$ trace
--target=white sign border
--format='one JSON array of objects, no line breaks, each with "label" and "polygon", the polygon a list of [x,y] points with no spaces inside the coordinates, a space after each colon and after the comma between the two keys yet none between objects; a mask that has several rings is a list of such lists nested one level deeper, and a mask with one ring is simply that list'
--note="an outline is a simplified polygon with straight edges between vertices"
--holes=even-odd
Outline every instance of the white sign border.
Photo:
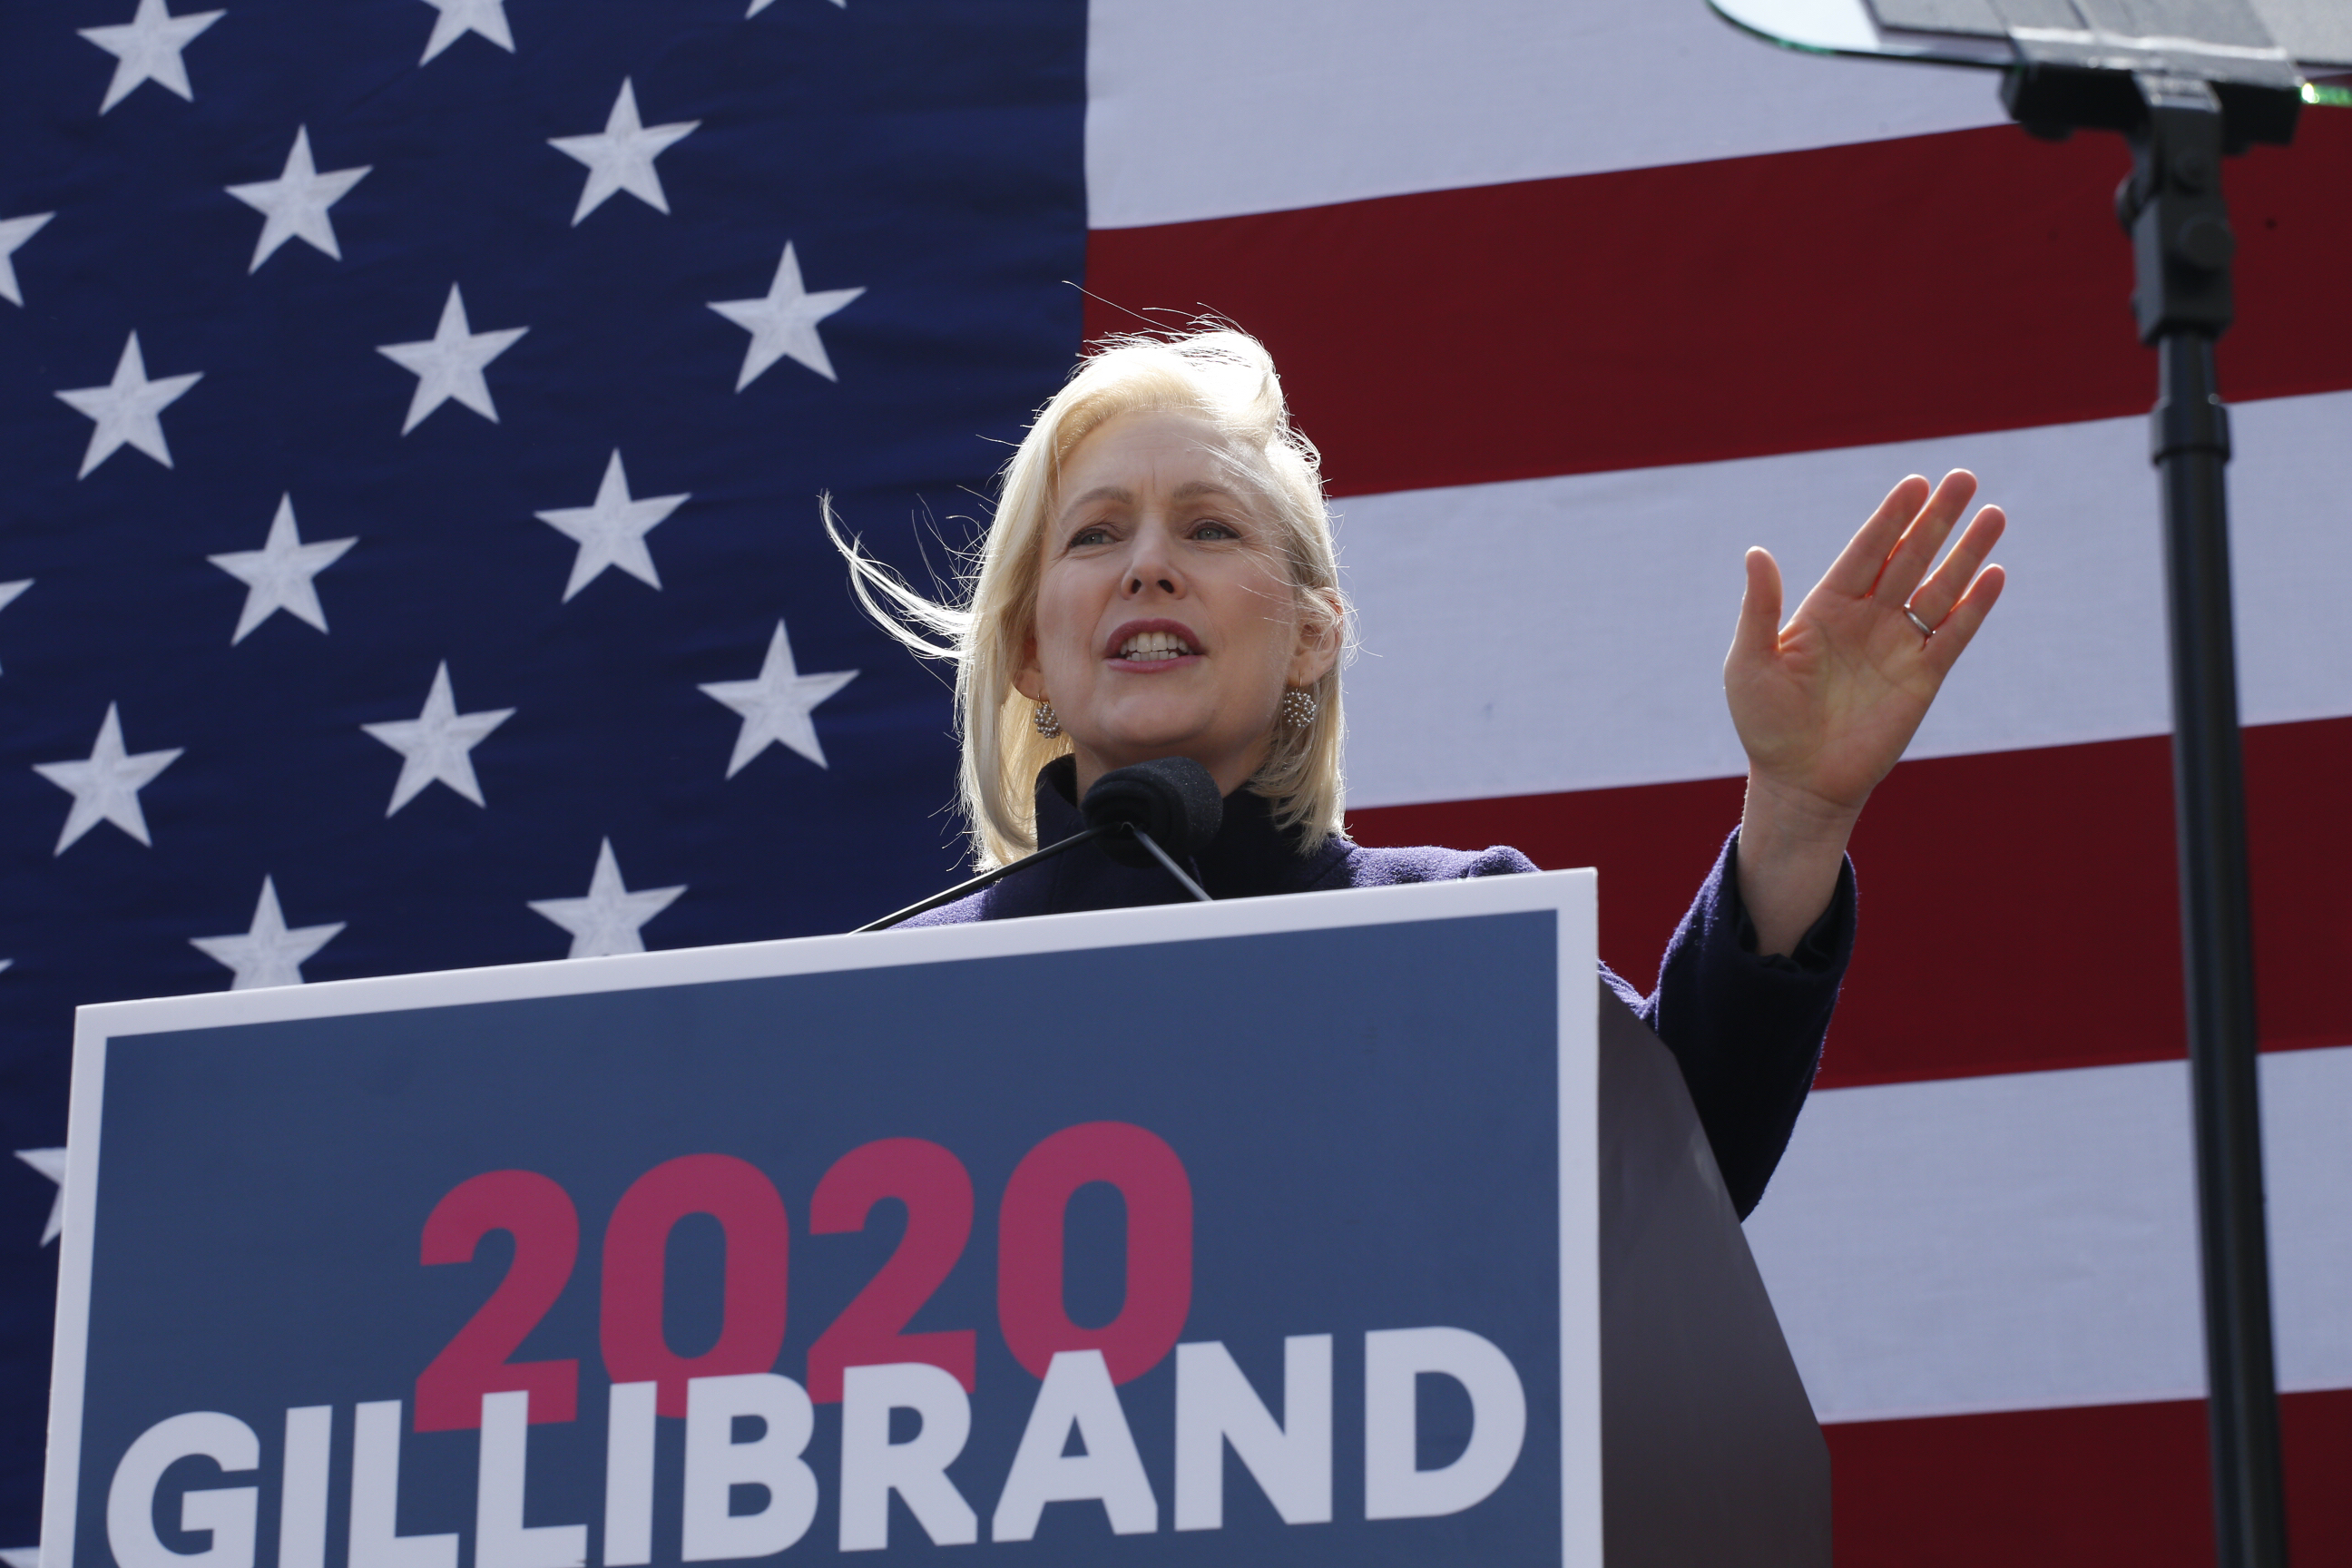
[{"label": "white sign border", "polygon": [[1597,873],[1585,869],[1202,903],[1161,905],[913,930],[837,935],[85,1005],[77,1010],[39,1568],[70,1568],[76,1542],[83,1398],[107,1047],[115,1038],[235,1026],[1146,944],[1549,910],[1558,915],[1561,1480],[1563,1568],[1602,1568],[1600,1293],[1570,1289],[1572,1258],[1593,1279],[1599,1261],[1598,1052],[1595,993],[1569,980],[1597,972]]}]

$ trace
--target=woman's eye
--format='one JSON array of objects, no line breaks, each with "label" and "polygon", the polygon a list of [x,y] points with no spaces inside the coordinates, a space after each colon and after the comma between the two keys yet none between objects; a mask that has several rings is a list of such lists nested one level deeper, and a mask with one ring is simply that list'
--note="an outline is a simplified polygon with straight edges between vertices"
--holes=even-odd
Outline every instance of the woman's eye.
[{"label": "woman's eye", "polygon": [[1109,543],[1109,535],[1107,529],[1097,526],[1082,530],[1071,538],[1069,543],[1072,548]]},{"label": "woman's eye", "polygon": [[1223,522],[1213,521],[1205,521],[1197,524],[1192,536],[1197,540],[1214,542],[1238,539],[1240,535],[1237,531]]}]

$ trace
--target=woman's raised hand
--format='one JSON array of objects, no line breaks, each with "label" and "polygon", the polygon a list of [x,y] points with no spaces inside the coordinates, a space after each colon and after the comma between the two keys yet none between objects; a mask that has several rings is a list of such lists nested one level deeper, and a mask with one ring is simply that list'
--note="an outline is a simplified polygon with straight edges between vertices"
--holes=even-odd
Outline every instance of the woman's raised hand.
[{"label": "woman's raised hand", "polygon": [[1916,475],[1897,484],[1783,626],[1780,572],[1770,554],[1759,547],[1747,552],[1747,587],[1725,670],[1726,696],[1750,767],[1738,858],[1742,894],[1757,924],[1762,952],[1786,952],[1826,906],[1853,824],[1872,790],[1903,754],[1950,669],[2000,597],[2005,574],[1984,562],[2003,531],[2004,516],[1997,506],[1980,509],[1939,566],[1935,561],[1978,489],[1974,475],[1956,469],[1933,489]]}]

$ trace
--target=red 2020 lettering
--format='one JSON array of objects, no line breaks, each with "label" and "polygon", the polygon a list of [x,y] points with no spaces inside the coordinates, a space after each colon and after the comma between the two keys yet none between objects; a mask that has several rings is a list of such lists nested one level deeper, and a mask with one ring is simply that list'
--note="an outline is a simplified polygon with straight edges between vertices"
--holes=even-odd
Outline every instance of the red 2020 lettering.
[{"label": "red 2020 lettering", "polygon": [[[1127,1383],[1147,1372],[1172,1350],[1189,1311],[1192,1279],[1192,1204],[1188,1177],[1177,1154],[1165,1142],[1140,1127],[1120,1122],[1094,1122],[1068,1128],[1044,1140],[1023,1159],[1006,1184],[1000,1221],[998,1294],[1000,1326],[1013,1357],[1034,1375],[1044,1377],[1056,1352],[1099,1349],[1115,1383]],[[1099,1181],[1118,1188],[1127,1210],[1126,1291],[1118,1315],[1099,1329],[1082,1329],[1067,1317],[1064,1298],[1066,1208],[1078,1187]]]},{"label": "red 2020 lettering", "polygon": [[509,1169],[478,1175],[456,1187],[436,1205],[424,1228],[420,1261],[427,1266],[471,1262],[482,1239],[493,1230],[507,1230],[515,1239],[515,1258],[499,1287],[416,1380],[415,1425],[418,1431],[472,1428],[480,1423],[482,1394],[529,1390],[531,1421],[569,1422],[576,1416],[577,1360],[513,1363],[509,1360],[562,1292],[576,1261],[580,1225],[571,1198],[546,1175]]},{"label": "red 2020 lettering", "polygon": [[842,1373],[846,1366],[928,1362],[952,1373],[968,1392],[975,1387],[975,1334],[971,1329],[908,1334],[902,1330],[952,1271],[969,1239],[974,1210],[973,1186],[964,1167],[950,1152],[930,1142],[902,1138],[868,1142],[843,1157],[822,1178],[811,1204],[810,1231],[821,1235],[863,1230],[877,1203],[896,1198],[907,1206],[907,1228],[899,1245],[885,1265],[809,1349],[807,1388],[814,1403],[837,1403],[842,1395]]},{"label": "red 2020 lettering", "polygon": [[[753,1165],[731,1156],[707,1152],[671,1160],[639,1177],[619,1200],[606,1231],[602,1273],[603,1295],[600,1337],[606,1371],[614,1383],[657,1381],[659,1414],[684,1417],[689,1378],[769,1370],[782,1350],[786,1322],[789,1231],[784,1205],[772,1182]],[[716,1342],[698,1356],[680,1357],[667,1344],[663,1327],[667,1245],[677,1222],[691,1214],[708,1214],[719,1221],[725,1235],[722,1327]]]},{"label": "red 2020 lettering", "polygon": [[[1161,1138],[1132,1123],[1094,1122],[1066,1129],[1044,1140],[1014,1167],[1000,1205],[997,1295],[1001,1331],[1016,1362],[1041,1377],[1058,1351],[1100,1349],[1116,1382],[1139,1377],[1171,1352],[1190,1310],[1193,1200],[1182,1161]],[[598,1332],[606,1373],[614,1383],[656,1382],[659,1413],[682,1417],[689,1378],[772,1370],[785,1341],[791,1229],[783,1199],[760,1169],[730,1155],[698,1152],[656,1165],[625,1191],[604,1229]],[[862,1231],[885,1199],[906,1205],[907,1229],[891,1257],[810,1347],[805,1375],[812,1400],[838,1402],[845,1367],[914,1362],[937,1365],[974,1388],[977,1337],[971,1328],[907,1333],[907,1326],[955,1268],[969,1241],[976,1206],[970,1174],[952,1152],[923,1139],[896,1138],[863,1144],[835,1162],[811,1198],[809,1230],[818,1236]],[[490,1230],[512,1233],[517,1254],[503,1281],[418,1378],[415,1420],[420,1432],[477,1427],[484,1393],[528,1389],[532,1422],[570,1421],[577,1415],[577,1361],[509,1361],[566,1287],[577,1258],[580,1226],[572,1200],[555,1182],[538,1173],[500,1170],[462,1183],[437,1204],[425,1224],[421,1260],[428,1265],[468,1261]],[[1112,1321],[1090,1330],[1072,1322],[1064,1305],[1066,1205],[1078,1188],[1097,1181],[1117,1188],[1128,1213],[1124,1301]],[[697,1213],[716,1218],[726,1237],[718,1341],[696,1356],[678,1355],[663,1332],[667,1244],[677,1222]]]}]

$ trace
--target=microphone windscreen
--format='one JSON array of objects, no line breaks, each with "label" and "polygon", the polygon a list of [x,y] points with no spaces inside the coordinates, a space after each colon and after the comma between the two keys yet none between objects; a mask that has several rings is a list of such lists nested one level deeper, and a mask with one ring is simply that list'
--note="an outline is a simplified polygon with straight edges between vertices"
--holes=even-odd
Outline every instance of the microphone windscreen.
[{"label": "microphone windscreen", "polygon": [[[1128,823],[1146,833],[1173,857],[1195,856],[1214,840],[1222,822],[1222,796],[1207,770],[1188,757],[1171,756],[1118,769],[1102,775],[1087,792],[1080,809],[1089,828]],[[1156,864],[1142,845],[1126,834],[1110,834],[1098,841],[1105,852],[1118,862],[1139,868]]]}]

